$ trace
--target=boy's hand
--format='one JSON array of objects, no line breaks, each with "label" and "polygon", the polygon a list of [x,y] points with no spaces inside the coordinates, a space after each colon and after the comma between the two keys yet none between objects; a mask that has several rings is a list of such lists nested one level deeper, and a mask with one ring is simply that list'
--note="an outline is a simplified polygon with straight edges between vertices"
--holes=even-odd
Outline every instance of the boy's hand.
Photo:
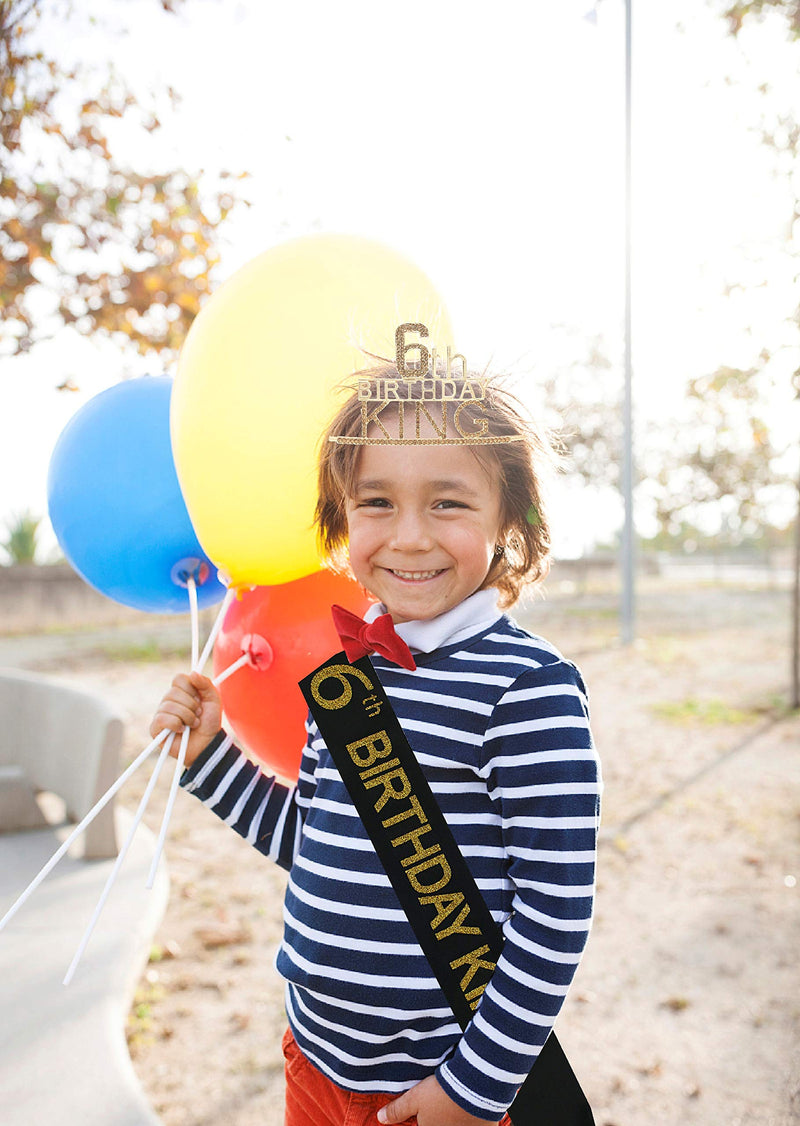
[{"label": "boy's hand", "polygon": [[397,1124],[406,1122],[415,1115],[419,1126],[488,1126],[487,1121],[471,1115],[463,1110],[449,1098],[434,1076],[428,1077],[393,1101],[378,1112],[378,1122],[386,1124]]},{"label": "boy's hand", "polygon": [[[189,767],[220,729],[222,712],[220,696],[217,689],[210,679],[196,672],[176,675],[170,688],[161,701],[150,725],[150,734],[154,738],[165,728],[178,734],[188,725],[191,731],[188,741],[185,762]],[[180,743],[174,739],[170,753],[176,758]]]}]

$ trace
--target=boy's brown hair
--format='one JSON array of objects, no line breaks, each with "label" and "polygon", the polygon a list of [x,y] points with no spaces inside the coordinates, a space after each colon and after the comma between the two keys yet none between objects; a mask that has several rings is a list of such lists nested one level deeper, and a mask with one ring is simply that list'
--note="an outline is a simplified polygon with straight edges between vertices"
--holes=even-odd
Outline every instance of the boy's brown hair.
[{"label": "boy's brown hair", "polygon": [[[543,580],[550,566],[550,531],[544,507],[541,479],[545,471],[557,466],[558,447],[525,418],[521,404],[510,393],[489,381],[480,404],[480,418],[487,421],[490,433],[496,437],[506,436],[514,440],[481,446],[469,444],[471,450],[487,472],[497,469],[501,501],[501,525],[496,554],[481,588],[496,587],[500,593],[499,605],[505,609],[517,600],[523,587]],[[332,437],[356,437],[362,433],[362,404],[353,388],[353,381],[399,379],[396,366],[386,363],[356,373],[346,387],[351,393],[323,433],[318,453],[318,497],[315,515],[320,548],[330,569],[348,572],[346,499],[353,495],[362,445],[333,442]],[[485,377],[470,374],[469,380],[454,379],[456,400],[461,396],[465,382],[485,382]]]}]

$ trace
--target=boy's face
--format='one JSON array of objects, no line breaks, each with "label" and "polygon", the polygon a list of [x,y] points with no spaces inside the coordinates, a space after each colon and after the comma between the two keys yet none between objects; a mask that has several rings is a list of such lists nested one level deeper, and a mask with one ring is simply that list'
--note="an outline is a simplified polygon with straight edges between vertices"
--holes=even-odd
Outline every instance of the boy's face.
[{"label": "boy's face", "polygon": [[395,623],[430,619],[450,609],[480,588],[490,568],[500,531],[501,499],[494,466],[485,467],[466,446],[406,446],[364,445],[360,458],[353,496],[347,502],[350,561],[355,578],[386,606]]}]

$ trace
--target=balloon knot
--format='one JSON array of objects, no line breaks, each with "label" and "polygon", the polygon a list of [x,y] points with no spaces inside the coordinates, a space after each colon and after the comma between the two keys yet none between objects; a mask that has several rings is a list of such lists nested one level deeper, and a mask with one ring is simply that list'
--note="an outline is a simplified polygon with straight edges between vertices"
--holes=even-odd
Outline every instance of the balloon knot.
[{"label": "balloon knot", "polygon": [[273,650],[269,643],[260,634],[247,634],[241,638],[241,652],[248,657],[248,665],[252,668],[263,671],[269,668],[273,662],[274,658]]},{"label": "balloon knot", "polygon": [[196,586],[202,586],[208,579],[210,575],[210,568],[206,562],[196,557],[190,557],[179,560],[173,567],[170,576],[173,583],[187,589],[190,578],[194,580]]}]

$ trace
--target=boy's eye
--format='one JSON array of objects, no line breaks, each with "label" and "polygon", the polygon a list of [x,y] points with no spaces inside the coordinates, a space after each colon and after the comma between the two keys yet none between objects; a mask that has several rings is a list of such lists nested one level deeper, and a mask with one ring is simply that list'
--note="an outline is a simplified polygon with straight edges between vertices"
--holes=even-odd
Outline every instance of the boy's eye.
[{"label": "boy's eye", "polygon": [[361,507],[386,507],[390,505],[390,501],[386,498],[380,497],[370,497],[361,499],[358,503]]},{"label": "boy's eye", "polygon": [[437,502],[436,507],[443,508],[464,508],[468,507],[464,503],[448,499]]}]

